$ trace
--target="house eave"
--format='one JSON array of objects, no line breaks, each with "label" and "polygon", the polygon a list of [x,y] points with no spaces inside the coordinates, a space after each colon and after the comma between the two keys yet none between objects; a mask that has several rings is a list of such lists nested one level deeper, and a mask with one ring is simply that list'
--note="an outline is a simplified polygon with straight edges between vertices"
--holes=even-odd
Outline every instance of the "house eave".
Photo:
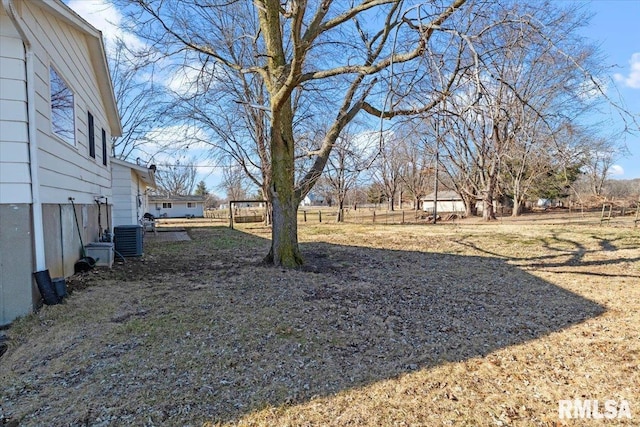
[{"label": "house eave", "polygon": [[154,169],[142,166],[112,157],[110,163],[115,164],[131,169],[136,175],[140,179],[150,188],[154,189],[158,188],[155,179],[155,173]]}]

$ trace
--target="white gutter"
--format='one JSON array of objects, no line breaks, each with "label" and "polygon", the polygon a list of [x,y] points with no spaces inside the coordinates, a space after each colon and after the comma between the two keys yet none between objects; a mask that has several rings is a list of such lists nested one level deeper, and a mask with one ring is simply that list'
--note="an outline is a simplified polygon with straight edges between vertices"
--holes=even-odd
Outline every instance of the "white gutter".
[{"label": "white gutter", "polygon": [[44,243],[44,234],[42,208],[39,191],[38,157],[37,132],[35,120],[36,115],[35,102],[34,65],[32,45],[26,33],[19,17],[15,10],[12,0],[2,0],[3,6],[20,35],[24,46],[25,54],[27,109],[28,131],[30,166],[33,231],[36,271],[41,271],[46,269],[46,265]]}]

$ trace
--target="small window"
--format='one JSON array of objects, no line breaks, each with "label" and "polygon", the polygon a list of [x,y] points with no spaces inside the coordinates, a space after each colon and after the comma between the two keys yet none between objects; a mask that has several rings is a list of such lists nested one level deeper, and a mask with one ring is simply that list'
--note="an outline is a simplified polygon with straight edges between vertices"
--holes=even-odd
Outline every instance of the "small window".
[{"label": "small window", "polygon": [[105,129],[102,129],[102,161],[103,165],[107,166],[107,159],[108,155],[107,151],[107,142]]},{"label": "small window", "polygon": [[53,67],[50,67],[50,89],[51,121],[52,131],[59,137],[71,145],[75,145],[75,139],[74,104],[74,95],[66,83],[55,70]]},{"label": "small window", "polygon": [[90,157],[94,158],[94,160],[96,156],[95,149],[95,137],[94,118],[92,114],[88,112],[88,137],[89,153]]},{"label": "small window", "polygon": [[192,202],[187,202],[187,208],[196,208],[196,203]]},{"label": "small window", "polygon": [[170,202],[163,202],[162,204],[162,208],[165,209],[171,209],[172,207],[172,203]]}]

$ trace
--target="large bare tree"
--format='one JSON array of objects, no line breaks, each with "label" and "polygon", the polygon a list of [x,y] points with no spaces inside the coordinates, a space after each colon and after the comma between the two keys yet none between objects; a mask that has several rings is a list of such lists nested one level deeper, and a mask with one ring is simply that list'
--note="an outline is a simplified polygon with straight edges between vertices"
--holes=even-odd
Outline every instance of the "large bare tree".
[{"label": "large bare tree", "polygon": [[[451,39],[454,30],[443,26],[462,10],[465,0],[416,4],[387,0],[365,0],[357,2],[322,1],[311,4],[303,0],[282,2],[274,0],[255,0],[252,5],[259,27],[254,33],[238,34],[233,15],[235,2],[222,3],[203,1],[148,2],[141,0],[132,0],[143,13],[137,17],[139,36],[153,42],[167,54],[183,54],[187,51],[201,63],[210,61],[221,67],[259,79],[266,90],[266,109],[269,122],[268,149],[271,164],[269,189],[273,207],[272,244],[267,259],[274,264],[293,267],[303,263],[297,241],[297,208],[300,201],[313,186],[322,173],[336,140],[345,126],[362,110],[380,117],[391,117],[401,110],[414,112],[431,108],[446,96],[446,87],[423,94],[421,105],[402,105],[397,98],[391,106],[384,97],[389,88],[397,88],[394,76],[400,72],[413,81],[427,81],[426,69],[420,66],[427,51],[436,50],[436,33]],[[310,160],[308,169],[297,174],[301,178],[296,182],[296,155],[300,153],[296,130],[296,98],[317,90],[332,91],[332,104],[325,107],[334,114],[326,123],[321,142],[306,154]],[[246,62],[229,51],[225,38],[231,39],[240,50],[242,46],[257,53],[251,62]]]},{"label": "large bare tree", "polygon": [[168,125],[173,104],[170,99],[166,97],[167,93],[164,86],[157,81],[156,59],[153,53],[142,47],[130,47],[121,39],[116,39],[113,48],[108,51],[108,61],[114,89],[115,96],[123,128],[123,134],[112,141],[112,155],[117,158],[125,160],[137,157],[145,157],[147,161],[160,151],[174,151],[176,147],[167,147],[150,137],[156,129]]},{"label": "large bare tree", "polygon": [[[494,219],[494,201],[498,195],[507,193],[514,200],[514,214],[518,215],[524,199],[536,180],[546,175],[558,163],[554,159],[566,158],[563,143],[558,136],[566,125],[607,97],[598,75],[603,71],[595,50],[580,39],[575,30],[581,25],[583,17],[573,6],[557,8],[547,4],[531,3],[496,3],[492,10],[493,20],[476,23],[484,28],[473,32],[478,35],[473,44],[469,44],[470,54],[480,65],[464,71],[453,88],[454,95],[442,103],[441,115],[445,120],[448,133],[444,147],[449,154],[446,165],[452,178],[467,179],[467,184],[457,186],[464,193],[471,193],[482,198],[484,219]],[[467,99],[475,100],[471,105]]]}]

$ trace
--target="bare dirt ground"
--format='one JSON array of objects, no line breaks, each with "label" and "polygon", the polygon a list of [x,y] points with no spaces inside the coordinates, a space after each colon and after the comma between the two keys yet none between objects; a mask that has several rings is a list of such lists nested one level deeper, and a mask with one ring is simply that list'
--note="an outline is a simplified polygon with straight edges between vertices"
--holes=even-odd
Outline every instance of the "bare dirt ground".
[{"label": "bare dirt ground", "polygon": [[[67,280],[72,292],[63,305],[45,307],[6,330],[8,350],[0,359],[0,423],[25,426],[214,425],[308,426],[325,425],[522,426],[639,425],[640,410],[640,230],[622,222],[616,226],[521,220],[487,224],[471,221],[437,225],[365,225],[305,224],[300,227],[301,246],[307,263],[301,270],[287,271],[260,264],[268,248],[269,229],[247,223],[238,230],[193,223],[186,231],[191,240],[173,241],[146,233],[145,256],[116,264],[112,270],[97,269]],[[628,401],[633,419],[593,420],[559,420],[558,400],[575,398],[601,401]]]}]

